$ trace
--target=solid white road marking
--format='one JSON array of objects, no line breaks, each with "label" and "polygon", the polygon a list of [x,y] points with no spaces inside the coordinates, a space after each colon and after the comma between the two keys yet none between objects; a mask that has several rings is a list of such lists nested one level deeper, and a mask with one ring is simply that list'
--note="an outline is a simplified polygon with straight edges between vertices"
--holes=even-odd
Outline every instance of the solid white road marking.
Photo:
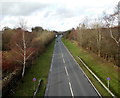
[{"label": "solid white road marking", "polygon": [[[116,96],[104,85],[104,83],[91,71],[83,61],[82,59],[77,56],[78,58],[86,68],[98,81],[110,94],[114,97]],[[100,96],[102,97],[93,84],[89,79],[86,74],[85,75],[89,81],[92,85],[99,95]],[[83,73],[85,72],[83,71],[82,69]]]},{"label": "solid white road marking", "polygon": [[74,98],[73,89],[72,91],[71,83],[69,81],[69,85],[72,96]]},{"label": "solid white road marking", "polygon": [[50,73],[52,70],[52,66],[51,64]]},{"label": "solid white road marking", "polygon": [[63,63],[65,63],[64,57],[63,59]]},{"label": "solid white road marking", "polygon": [[66,66],[65,65],[65,69],[67,76],[69,76],[68,73]]},{"label": "solid white road marking", "polygon": [[63,59],[63,55],[62,53],[62,57]]},{"label": "solid white road marking", "polygon": [[53,61],[54,57],[54,53],[53,53],[51,65],[50,71],[52,71]]},{"label": "solid white road marking", "polygon": [[[50,75],[51,71],[52,72],[53,60],[55,55],[55,51],[56,43],[55,43],[53,52],[51,64],[50,71],[48,77],[48,81],[50,77]],[[47,81],[46,91],[45,92],[45,96],[47,96],[49,88],[49,85]]]},{"label": "solid white road marking", "polygon": [[62,41],[62,43],[63,45],[71,56],[78,66],[79,66],[80,70],[82,70],[83,73],[91,84],[99,96],[102,98],[101,94],[100,94],[91,81],[87,76],[83,70],[77,62],[73,56],[68,49],[68,47],[67,49],[63,42]]}]

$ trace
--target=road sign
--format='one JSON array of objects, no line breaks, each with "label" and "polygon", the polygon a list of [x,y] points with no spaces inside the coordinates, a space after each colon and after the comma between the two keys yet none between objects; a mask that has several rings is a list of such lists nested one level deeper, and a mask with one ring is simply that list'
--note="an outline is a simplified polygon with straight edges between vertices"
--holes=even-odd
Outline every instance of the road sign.
[{"label": "road sign", "polygon": [[33,78],[34,86],[34,91],[35,89],[35,84],[36,78]]},{"label": "road sign", "polygon": [[107,79],[108,80],[110,80],[109,76]]},{"label": "road sign", "polygon": [[108,82],[108,89],[110,84],[110,82],[109,84],[110,78],[110,77],[107,78]]},{"label": "road sign", "polygon": [[33,78],[33,82],[37,81],[36,80],[36,78]]}]

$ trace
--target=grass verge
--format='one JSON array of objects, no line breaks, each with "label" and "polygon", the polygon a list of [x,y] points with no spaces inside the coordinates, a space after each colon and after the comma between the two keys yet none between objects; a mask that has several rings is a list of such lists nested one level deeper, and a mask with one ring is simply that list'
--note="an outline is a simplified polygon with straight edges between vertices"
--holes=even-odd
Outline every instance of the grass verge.
[{"label": "grass verge", "polygon": [[89,72],[81,63],[76,56],[78,56],[82,58],[90,69],[100,78],[103,83],[107,86],[107,77],[110,77],[111,78],[110,83],[110,89],[116,96],[120,96],[119,90],[120,88],[120,80],[118,76],[118,72],[120,72],[118,68],[119,67],[116,67],[111,63],[105,61],[99,57],[92,53],[88,52],[85,50],[79,47],[78,46],[75,42],[72,42],[68,40],[64,39],[62,39],[64,43],[72,54],[77,61],[85,72],[89,78],[98,90],[102,96],[110,96],[110,95],[101,85]]},{"label": "grass verge", "polygon": [[48,77],[49,70],[51,63],[52,56],[53,52],[54,46],[55,41],[53,41],[47,48],[45,53],[41,54],[40,55],[34,62],[34,64],[27,70],[25,75],[24,78],[24,83],[22,83],[17,87],[16,92],[14,96],[33,96],[34,86],[34,84],[32,80],[35,76],[36,80],[35,84],[37,87],[38,82],[40,78],[44,81],[43,82],[40,89],[37,94],[36,96],[44,96],[44,92],[45,90]]}]

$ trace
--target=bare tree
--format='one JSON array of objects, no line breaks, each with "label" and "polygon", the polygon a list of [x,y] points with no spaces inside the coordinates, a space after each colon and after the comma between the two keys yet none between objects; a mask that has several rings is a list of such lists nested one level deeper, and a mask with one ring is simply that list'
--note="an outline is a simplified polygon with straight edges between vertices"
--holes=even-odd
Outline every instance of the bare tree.
[{"label": "bare tree", "polygon": [[[114,40],[118,48],[117,51],[118,51],[117,55],[118,61],[117,60],[117,65],[120,66],[120,36],[119,27],[120,29],[119,24],[119,18],[118,20],[120,13],[119,15],[120,11],[118,10],[119,8],[118,4],[116,8],[118,9],[114,11],[116,12],[112,13],[114,14],[108,15],[105,13],[104,14],[103,20],[105,21],[106,26],[108,29],[110,33],[111,38]],[[113,34],[112,28],[116,27],[114,26],[118,26],[118,32],[117,32]]]},{"label": "bare tree", "polygon": [[92,26],[93,29],[95,29],[96,35],[97,44],[98,52],[98,56],[100,56],[101,52],[101,44],[102,38],[101,25],[98,21],[95,21]]},{"label": "bare tree", "polygon": [[22,78],[24,75],[26,66],[26,62],[32,55],[35,51],[32,47],[31,43],[33,38],[32,33],[27,31],[26,28],[26,23],[22,18],[19,23],[19,29],[17,29],[17,30],[11,41],[11,46],[12,50],[18,54],[19,55],[17,61],[21,62],[23,64],[22,71]]},{"label": "bare tree", "polygon": [[81,46],[82,47],[84,47],[85,43],[84,45],[85,40],[84,36],[88,26],[88,19],[89,18],[85,17],[82,22],[81,22],[77,28],[78,35],[78,39],[79,43]]},{"label": "bare tree", "polygon": [[115,14],[108,15],[105,13],[104,12],[104,17],[103,18],[105,22],[106,26],[108,29],[110,33],[111,38],[116,42],[117,46],[119,46],[120,40],[120,36],[114,36],[112,31],[112,27],[116,26],[114,25],[117,24],[118,18],[118,13],[113,13]]}]

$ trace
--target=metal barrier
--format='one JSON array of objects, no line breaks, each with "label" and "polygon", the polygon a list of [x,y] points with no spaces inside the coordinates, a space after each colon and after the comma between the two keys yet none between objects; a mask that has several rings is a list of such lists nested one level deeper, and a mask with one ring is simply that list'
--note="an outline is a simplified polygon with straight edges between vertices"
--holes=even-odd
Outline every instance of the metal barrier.
[{"label": "metal barrier", "polygon": [[33,94],[33,98],[35,97],[38,91],[43,80],[41,78],[38,83],[38,85],[36,89]]},{"label": "metal barrier", "polygon": [[114,97],[116,96],[105,86],[105,85],[95,74],[91,71],[81,58],[77,56],[80,61],[86,68],[96,79],[107,91],[109,93]]}]

